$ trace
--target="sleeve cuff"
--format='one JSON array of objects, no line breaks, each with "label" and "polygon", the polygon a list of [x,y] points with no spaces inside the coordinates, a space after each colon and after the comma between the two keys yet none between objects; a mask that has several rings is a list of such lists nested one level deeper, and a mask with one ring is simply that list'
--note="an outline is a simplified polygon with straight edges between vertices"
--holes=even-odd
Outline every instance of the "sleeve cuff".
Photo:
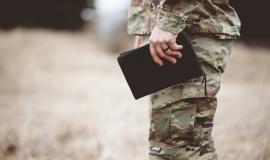
[{"label": "sleeve cuff", "polygon": [[173,33],[179,33],[185,29],[186,25],[184,17],[181,15],[176,15],[171,12],[166,11],[162,9],[160,9],[158,14],[157,21],[157,26],[160,28]]}]

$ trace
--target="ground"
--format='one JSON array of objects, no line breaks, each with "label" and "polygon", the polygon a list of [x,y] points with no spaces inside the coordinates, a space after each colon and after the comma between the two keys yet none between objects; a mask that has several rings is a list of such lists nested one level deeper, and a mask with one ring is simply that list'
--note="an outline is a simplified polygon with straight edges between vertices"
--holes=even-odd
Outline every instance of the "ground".
[{"label": "ground", "polygon": [[[8,31],[0,31],[0,160],[60,160],[144,160],[148,158],[148,145],[147,140],[149,123],[148,114],[150,103],[148,97],[135,101],[132,96],[116,61],[116,56],[96,42],[89,35],[82,32],[53,31],[41,29],[15,29]],[[263,48],[237,43],[234,48],[222,80],[222,86],[219,94],[218,109],[216,114],[213,134],[220,160],[270,160],[270,126],[269,121],[270,113],[269,102],[270,88],[269,84],[270,78],[270,49]]]}]

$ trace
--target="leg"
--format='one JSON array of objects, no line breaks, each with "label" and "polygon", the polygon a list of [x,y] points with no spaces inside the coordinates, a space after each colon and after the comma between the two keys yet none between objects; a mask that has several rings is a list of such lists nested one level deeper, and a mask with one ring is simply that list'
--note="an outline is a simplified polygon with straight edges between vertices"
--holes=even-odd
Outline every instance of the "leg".
[{"label": "leg", "polygon": [[151,112],[151,122],[149,139],[150,145],[150,160],[217,160],[217,155],[214,146],[213,138],[211,137],[214,115],[217,105],[216,95],[219,91],[221,74],[224,70],[229,56],[233,41],[229,40],[217,40],[212,38],[193,36],[192,41],[197,55],[203,68],[207,75],[207,89],[209,97],[204,97],[204,88],[201,83],[202,77],[189,80],[185,83],[178,84],[159,91],[151,95],[151,101],[152,105]]},{"label": "leg", "polygon": [[159,108],[152,109],[151,121],[150,134],[149,138],[150,142],[150,159],[153,160],[215,160],[217,157],[214,146],[213,140],[211,136],[212,131],[213,121],[214,114],[216,110],[216,98],[187,98],[176,102]]}]

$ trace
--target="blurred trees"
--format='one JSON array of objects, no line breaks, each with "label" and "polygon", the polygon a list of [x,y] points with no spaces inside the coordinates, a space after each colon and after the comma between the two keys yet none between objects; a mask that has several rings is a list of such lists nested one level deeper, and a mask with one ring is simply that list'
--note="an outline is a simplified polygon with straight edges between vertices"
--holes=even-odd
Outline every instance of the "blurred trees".
[{"label": "blurred trees", "polygon": [[[94,8],[95,3],[93,2],[96,0],[0,0],[0,28],[8,28],[20,25],[27,26],[38,26],[58,28],[79,28],[83,23],[81,16],[82,9],[87,8]],[[268,8],[268,1],[266,0],[257,1],[237,0],[230,0],[230,3],[234,6],[238,13],[240,17],[242,24],[241,32],[242,34],[242,39],[255,41],[260,40],[268,40],[270,37],[270,22],[267,21],[270,10]],[[126,14],[125,12],[120,14]]]},{"label": "blurred trees", "polygon": [[77,28],[81,26],[83,22],[80,15],[83,8],[87,7],[88,4],[93,4],[92,2],[93,0],[77,0],[4,0],[0,2],[0,28],[8,28],[13,27],[18,25],[29,26],[41,26],[59,28]]},{"label": "blurred trees", "polygon": [[93,0],[87,0],[87,6],[90,8],[95,8],[95,1]]},{"label": "blurred trees", "polygon": [[248,0],[231,0],[230,2],[234,7],[239,15],[242,23],[241,31],[242,35],[241,37],[247,41],[250,41],[265,40],[269,41],[270,36],[270,32],[269,27],[270,29],[270,22],[266,19],[268,19],[270,14],[269,5],[269,1],[265,0],[256,1]]}]

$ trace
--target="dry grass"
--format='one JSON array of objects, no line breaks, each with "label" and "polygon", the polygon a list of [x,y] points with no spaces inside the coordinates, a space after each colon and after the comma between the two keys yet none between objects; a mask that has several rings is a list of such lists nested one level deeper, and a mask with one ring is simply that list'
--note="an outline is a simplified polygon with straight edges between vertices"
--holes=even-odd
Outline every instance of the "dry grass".
[{"label": "dry grass", "polygon": [[[0,31],[0,160],[60,160],[90,160],[142,160],[148,158],[147,151],[149,97],[136,101],[133,98],[122,76],[115,59],[116,55],[111,54],[82,33],[57,32],[45,30],[33,30],[17,29],[9,32]],[[269,100],[270,88],[268,84],[270,77],[270,58],[269,49],[251,48],[237,43],[223,78],[223,85],[219,97],[219,105],[215,120],[214,136],[219,154],[220,160],[270,160],[270,126],[268,122],[270,117]]]}]

